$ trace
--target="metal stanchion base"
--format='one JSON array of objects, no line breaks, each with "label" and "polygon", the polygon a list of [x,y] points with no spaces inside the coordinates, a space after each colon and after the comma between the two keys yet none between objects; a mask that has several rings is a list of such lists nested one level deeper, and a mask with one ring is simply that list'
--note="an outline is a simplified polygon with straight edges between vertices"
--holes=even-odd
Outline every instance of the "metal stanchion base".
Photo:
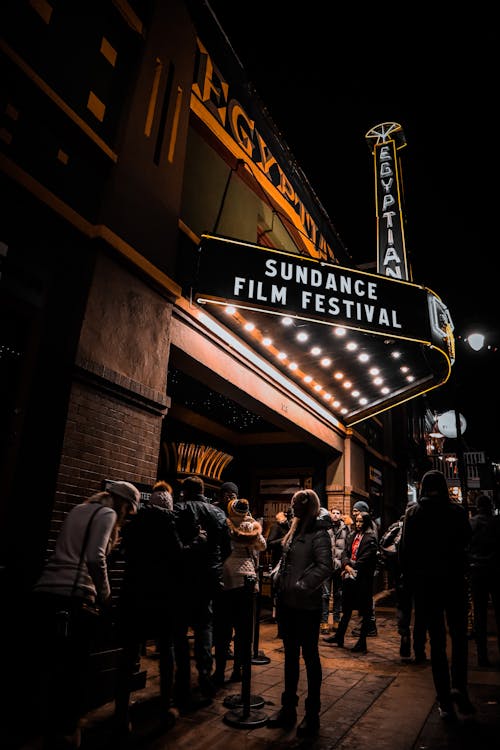
[{"label": "metal stanchion base", "polygon": [[269,657],[265,656],[265,654],[261,651],[259,651],[257,655],[253,656],[251,660],[251,663],[257,665],[269,664],[271,660]]},{"label": "metal stanchion base", "polygon": [[223,717],[223,721],[230,726],[238,728],[256,728],[265,725],[269,717],[265,712],[257,710],[246,711],[242,708],[237,710],[230,711]]},{"label": "metal stanchion base", "polygon": [[[243,703],[241,694],[235,694],[228,696],[223,700],[223,704],[226,708],[235,709],[235,710],[243,707]],[[250,695],[249,706],[252,709],[257,709],[261,708],[265,705],[265,701],[261,696],[255,695]]]}]

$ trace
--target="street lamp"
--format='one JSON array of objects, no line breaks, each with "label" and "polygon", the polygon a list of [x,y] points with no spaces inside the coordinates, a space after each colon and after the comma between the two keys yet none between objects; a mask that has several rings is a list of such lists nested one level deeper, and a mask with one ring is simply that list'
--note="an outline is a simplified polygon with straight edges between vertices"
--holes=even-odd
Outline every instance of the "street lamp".
[{"label": "street lamp", "polygon": [[470,347],[475,351],[479,351],[483,348],[485,341],[485,336],[481,333],[473,333],[467,337],[464,341],[469,344]]}]

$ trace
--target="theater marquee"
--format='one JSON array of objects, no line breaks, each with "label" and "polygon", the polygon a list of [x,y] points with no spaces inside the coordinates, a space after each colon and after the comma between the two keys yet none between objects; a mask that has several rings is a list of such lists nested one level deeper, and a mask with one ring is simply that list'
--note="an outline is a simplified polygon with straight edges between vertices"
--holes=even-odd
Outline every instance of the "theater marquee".
[{"label": "theater marquee", "polygon": [[[412,283],[316,260],[303,256],[226,238],[204,235],[198,248],[196,277],[193,289],[195,301],[200,304],[214,303],[214,311],[231,305],[242,311],[258,311],[273,316],[292,318],[303,326],[303,321],[360,332],[365,337],[363,346],[370,350],[372,361],[386,362],[391,352],[395,351],[394,341],[404,347],[408,373],[413,370],[414,376],[399,384],[393,374],[390,389],[380,392],[374,390],[368,376],[359,372],[359,362],[350,362],[351,372],[356,372],[356,381],[369,396],[358,403],[348,405],[347,421],[362,418],[436,387],[448,378],[453,360],[453,327],[447,310],[439,298],[429,289]],[[324,344],[338,361],[341,354],[340,343],[332,350],[331,338],[325,330]],[[318,383],[325,382],[326,375],[315,377]],[[280,335],[281,327],[277,321],[276,334]],[[289,353],[294,345],[289,340],[287,346]]]},{"label": "theater marquee", "polygon": [[428,299],[439,301],[428,289],[414,284],[331,264],[316,261],[309,258],[223,238],[204,236],[199,249],[200,256],[196,292],[197,301],[208,300],[234,304],[242,308],[259,310],[356,329],[379,335],[387,335],[417,341],[432,341],[433,336]]}]

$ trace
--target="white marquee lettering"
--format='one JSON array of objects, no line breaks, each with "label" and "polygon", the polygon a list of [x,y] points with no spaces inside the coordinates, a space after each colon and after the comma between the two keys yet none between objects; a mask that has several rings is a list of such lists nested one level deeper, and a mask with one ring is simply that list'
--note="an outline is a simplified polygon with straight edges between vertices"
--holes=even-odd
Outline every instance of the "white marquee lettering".
[{"label": "white marquee lettering", "polygon": [[387,208],[394,204],[396,202],[395,201],[394,197],[390,194],[383,196],[383,212],[385,212]]}]

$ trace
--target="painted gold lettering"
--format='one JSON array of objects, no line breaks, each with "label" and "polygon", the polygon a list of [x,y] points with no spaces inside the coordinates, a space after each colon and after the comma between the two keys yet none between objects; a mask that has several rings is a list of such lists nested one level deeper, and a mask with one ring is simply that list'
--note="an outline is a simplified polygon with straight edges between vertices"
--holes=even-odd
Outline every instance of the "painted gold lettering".
[{"label": "painted gold lettering", "polygon": [[254,122],[250,120],[241,106],[236,100],[231,100],[229,108],[229,123],[234,139],[251,159],[253,155],[253,140],[255,132],[254,127]]}]

